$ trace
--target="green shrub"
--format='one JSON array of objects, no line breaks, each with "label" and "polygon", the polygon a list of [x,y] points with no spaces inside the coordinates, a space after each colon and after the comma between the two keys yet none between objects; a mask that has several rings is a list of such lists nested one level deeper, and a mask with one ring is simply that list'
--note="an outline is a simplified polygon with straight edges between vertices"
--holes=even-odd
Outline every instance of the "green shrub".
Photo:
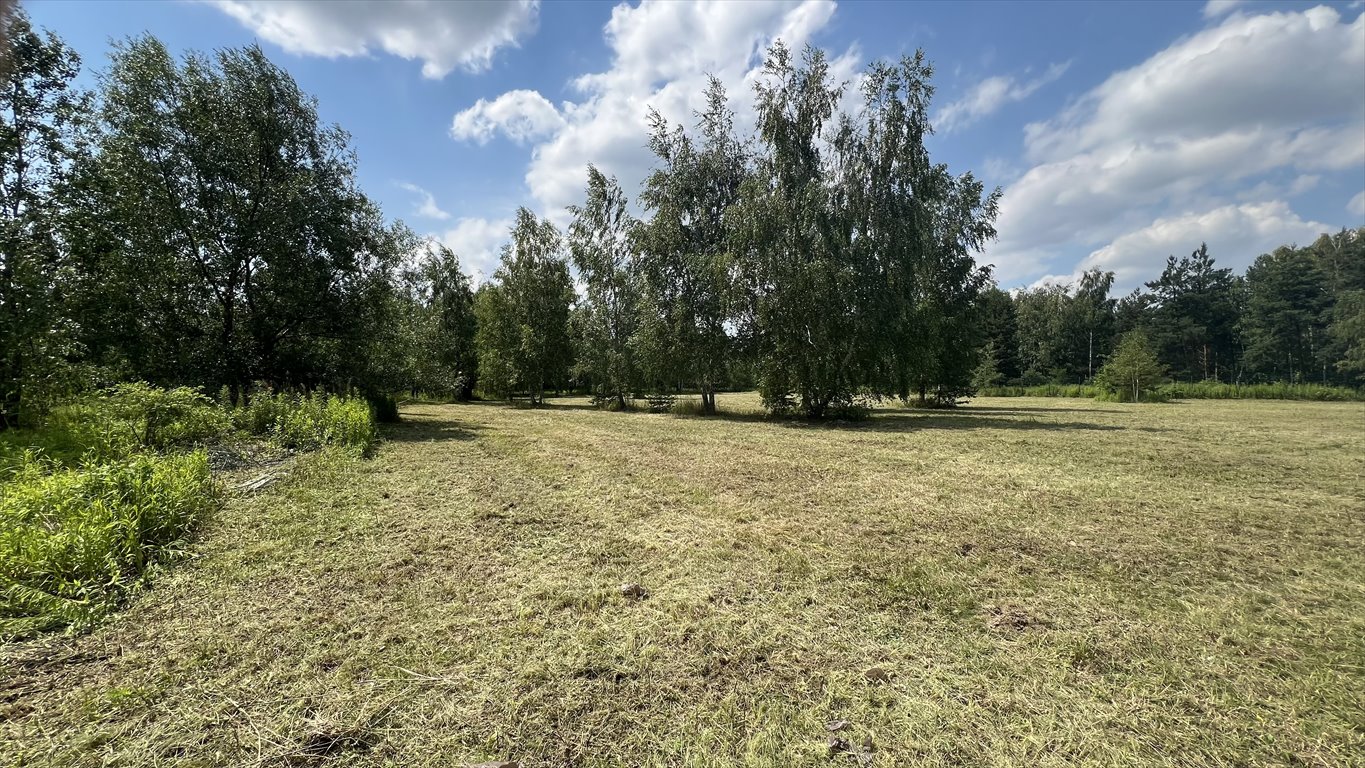
[{"label": "green shrub", "polygon": [[359,454],[367,453],[379,439],[375,418],[368,403],[364,399],[316,393],[308,396],[281,394],[256,396],[247,408],[238,410],[234,417],[239,427],[253,434],[268,436],[282,447],[303,450],[312,450],[327,446],[343,447]]},{"label": "green shrub", "polygon": [[[1260,399],[1334,401],[1365,401],[1365,390],[1309,384],[1292,384],[1287,382],[1237,385],[1228,383],[1206,381],[1194,383],[1170,383],[1156,387],[1144,394],[1144,400],[1164,401],[1183,399]],[[1034,386],[999,386],[982,388],[977,395],[981,397],[1060,397],[1093,398],[1118,402],[1117,397],[1105,394],[1100,388],[1088,385],[1047,384]]]},{"label": "green shrub", "polygon": [[0,462],[12,471],[26,449],[37,448],[48,458],[69,466],[85,461],[116,460],[147,449],[162,450],[179,446],[200,444],[221,438],[231,431],[232,424],[226,412],[210,399],[190,388],[160,389],[144,383],[130,383],[119,385],[54,408],[41,428],[8,433],[0,438]]},{"label": "green shrub", "polygon": [[169,456],[139,455],[115,462],[72,469],[60,467],[30,451],[10,479],[0,488],[0,635],[12,636],[60,626],[86,628],[118,604],[133,583],[142,577],[151,563],[177,553],[194,521],[217,505],[219,494],[202,452]]},{"label": "green shrub", "polygon": [[1044,384],[1029,386],[997,386],[981,388],[978,392],[978,397],[1052,397],[1093,398],[1099,396],[1103,390],[1095,386],[1076,384]]},{"label": "green shrub", "polygon": [[383,394],[370,394],[367,399],[375,420],[379,423],[391,424],[398,423],[400,419],[397,402],[391,395]]},{"label": "green shrub", "polygon": [[1313,384],[1296,384],[1285,382],[1250,384],[1233,384],[1214,381],[1203,381],[1194,383],[1172,383],[1163,388],[1172,399],[1263,399],[1329,401],[1356,401],[1365,400],[1365,391],[1344,387],[1336,387]]},{"label": "green shrub", "polygon": [[231,428],[224,412],[212,400],[195,390],[186,387],[163,389],[137,382],[118,385],[95,395],[84,398],[62,411],[60,418],[72,425],[74,432],[80,424],[99,433],[101,442],[130,448],[152,448],[161,449],[219,438]]},{"label": "green shrub", "polygon": [[[651,411],[656,412],[666,412],[682,416],[704,416],[704,410],[700,398],[677,398],[671,395],[653,396],[649,402]],[[659,403],[656,409],[655,403],[656,399]]]}]

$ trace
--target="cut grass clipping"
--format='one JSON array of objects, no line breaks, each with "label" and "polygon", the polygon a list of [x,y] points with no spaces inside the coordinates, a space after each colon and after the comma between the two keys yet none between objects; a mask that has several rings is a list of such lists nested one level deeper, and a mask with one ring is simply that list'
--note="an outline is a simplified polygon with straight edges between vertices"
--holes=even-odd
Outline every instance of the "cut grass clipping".
[{"label": "cut grass clipping", "polygon": [[954,412],[879,407],[862,422],[839,425],[763,419],[756,395],[721,395],[719,418],[599,411],[582,398],[556,399],[540,410],[482,404],[409,406],[369,462],[322,452],[300,457],[286,482],[230,499],[196,535],[195,559],[159,576],[119,617],[80,637],[30,640],[0,648],[0,766],[276,766],[441,768],[518,760],[524,768],[713,768],[1026,766],[1359,766],[1365,750],[1365,669],[1361,666],[1365,592],[1365,408],[1356,403],[1200,400],[1152,406],[1051,399],[980,399]]},{"label": "cut grass clipping", "polygon": [[177,553],[193,523],[216,504],[219,497],[203,452],[171,456],[140,455],[106,464],[96,464],[77,469],[60,468],[31,455],[0,488],[0,637],[22,635],[59,626],[85,629],[115,607],[152,564]]}]

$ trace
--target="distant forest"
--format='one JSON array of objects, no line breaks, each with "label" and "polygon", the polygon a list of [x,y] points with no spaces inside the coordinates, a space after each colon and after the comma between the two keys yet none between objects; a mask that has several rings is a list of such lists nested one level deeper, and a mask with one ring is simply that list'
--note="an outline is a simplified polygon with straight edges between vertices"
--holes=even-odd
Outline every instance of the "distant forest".
[{"label": "distant forest", "polygon": [[713,79],[693,126],[675,125],[652,113],[647,141],[657,160],[634,203],[615,180],[589,166],[586,194],[565,232],[522,208],[509,234],[498,271],[476,289],[453,252],[386,218],[356,184],[356,157],[344,129],[320,122],[315,101],[255,46],[177,57],[150,35],[117,43],[94,93],[73,87],[81,60],[61,39],[18,16],[7,26],[0,103],[0,259],[0,392],[5,426],[37,419],[65,399],[124,380],[202,387],[236,403],[263,389],[353,391],[379,398],[403,391],[459,398],[525,396],[537,402],[553,389],[589,392],[604,406],[685,390],[699,392],[706,412],[720,389],[757,388],[771,411],[822,417],[883,396],[950,405],[984,385],[1091,381],[1124,334],[1141,333],[1175,380],[1310,382],[1357,386],[1365,379],[1365,227],[1261,255],[1243,276],[1220,268],[1202,245],[1126,298],[1111,297],[1112,273],[1088,272],[1075,284],[1003,292],[976,257],[993,237],[1000,192],[932,161],[925,149],[933,70],[922,54],[870,65],[856,95],[832,80],[823,52],[772,47],[755,86],[756,129],[739,134],[725,89]]}]

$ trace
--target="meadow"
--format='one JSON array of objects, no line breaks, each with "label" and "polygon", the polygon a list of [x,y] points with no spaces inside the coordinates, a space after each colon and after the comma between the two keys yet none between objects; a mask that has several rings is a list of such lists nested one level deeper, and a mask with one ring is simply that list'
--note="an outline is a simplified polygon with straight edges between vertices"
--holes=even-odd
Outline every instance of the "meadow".
[{"label": "meadow", "polygon": [[[535,409],[486,404],[408,405],[369,459],[331,450],[297,456],[284,479],[257,492],[232,491],[223,507],[204,519],[183,557],[88,635],[44,635],[0,646],[0,764],[32,766],[445,766],[516,760],[523,766],[1365,765],[1365,408],[1359,403],[1208,400],[1136,405],[1061,398],[981,398],[956,411],[885,408],[856,423],[765,420],[754,395],[720,395],[717,418],[599,411],[572,397]],[[231,489],[255,471],[242,469],[221,477]]]}]

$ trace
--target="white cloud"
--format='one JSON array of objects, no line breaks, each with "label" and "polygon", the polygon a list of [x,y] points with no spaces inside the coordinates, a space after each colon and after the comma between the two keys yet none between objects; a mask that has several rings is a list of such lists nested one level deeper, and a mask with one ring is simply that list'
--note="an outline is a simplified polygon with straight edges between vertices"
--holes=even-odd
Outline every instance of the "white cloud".
[{"label": "white cloud", "polygon": [[454,252],[459,258],[463,269],[473,277],[476,285],[490,278],[498,266],[501,246],[509,239],[509,233],[512,223],[511,219],[489,219],[473,217],[462,217],[456,221],[454,226],[436,235],[437,239]]},{"label": "white cloud", "polygon": [[450,218],[450,214],[442,209],[437,205],[433,195],[425,189],[417,185],[406,182],[397,182],[398,186],[418,196],[419,204],[414,212],[415,216],[439,220],[446,220]]},{"label": "white cloud", "polygon": [[390,0],[386,2],[364,2],[357,0],[209,0],[216,7],[265,39],[295,54],[322,56],[327,58],[363,56],[376,49],[410,60],[422,60],[424,77],[440,79],[458,67],[475,72],[489,67],[498,48],[513,46],[535,30],[538,10],[537,0],[463,0],[459,2],[440,2],[436,0]]},{"label": "white cloud", "polygon": [[1289,196],[1298,196],[1310,191],[1318,186],[1322,179],[1321,175],[1313,174],[1303,174],[1294,179],[1289,188]]},{"label": "white cloud", "polygon": [[1315,183],[1313,171],[1350,171],[1365,161],[1365,15],[1346,22],[1332,8],[1316,7],[1297,12],[1229,16],[1218,25],[1182,39],[1132,69],[1116,73],[1054,118],[1025,128],[1026,153],[1033,166],[1006,189],[997,226],[1002,238],[987,253],[1002,281],[1032,279],[1057,257],[1059,250],[1100,247],[1155,220],[1169,220],[1228,196],[1258,177],[1288,169],[1299,174],[1287,194],[1299,194]]},{"label": "white cloud", "polygon": [[564,121],[554,106],[536,91],[526,90],[515,90],[504,93],[492,101],[480,99],[472,106],[456,114],[452,122],[451,135],[458,140],[471,140],[484,145],[498,132],[519,143],[546,137],[564,125]]},{"label": "white cloud", "polygon": [[1070,62],[1051,65],[1044,74],[1032,80],[1021,82],[1010,76],[998,76],[987,78],[973,87],[960,99],[946,105],[938,111],[933,120],[934,127],[938,130],[948,132],[968,125],[995,112],[1008,103],[1022,101],[1043,86],[1056,80],[1068,69]]},{"label": "white cloud", "polygon": [[[654,162],[648,148],[647,112],[652,106],[672,122],[695,123],[694,112],[702,108],[707,73],[716,75],[726,86],[737,114],[737,128],[744,131],[752,121],[752,85],[760,70],[762,53],[778,37],[796,51],[831,20],[836,6],[829,0],[806,0],[802,2],[645,2],[638,5],[618,4],[603,31],[613,57],[607,71],[580,75],[571,84],[581,97],[555,108],[537,94],[515,97],[520,109],[507,111],[519,119],[536,114],[524,124],[553,130],[534,146],[525,181],[541,212],[562,225],[566,222],[565,206],[581,201],[589,161],[609,175],[615,175],[632,197]],[[477,141],[516,124],[514,119],[493,116],[493,107],[512,95],[507,93],[490,103],[477,104],[456,116],[451,132]],[[833,76],[850,81],[863,62],[853,49],[831,61]],[[554,125],[547,108],[559,119]]]},{"label": "white cloud", "polygon": [[1202,10],[1202,14],[1205,19],[1213,19],[1229,13],[1245,3],[1245,0],[1208,0]]},{"label": "white cloud", "polygon": [[1365,218],[1365,191],[1358,193],[1348,201],[1346,208],[1349,213],[1359,217]]},{"label": "white cloud", "polygon": [[1325,223],[1302,220],[1283,200],[1222,206],[1205,212],[1158,219],[1143,228],[1121,235],[1105,246],[1090,253],[1077,267],[1075,274],[1094,268],[1115,272],[1115,290],[1125,292],[1158,275],[1168,255],[1185,256],[1206,242],[1210,253],[1221,267],[1230,267],[1240,271],[1251,264],[1257,256],[1289,243],[1307,244],[1335,228]]}]

